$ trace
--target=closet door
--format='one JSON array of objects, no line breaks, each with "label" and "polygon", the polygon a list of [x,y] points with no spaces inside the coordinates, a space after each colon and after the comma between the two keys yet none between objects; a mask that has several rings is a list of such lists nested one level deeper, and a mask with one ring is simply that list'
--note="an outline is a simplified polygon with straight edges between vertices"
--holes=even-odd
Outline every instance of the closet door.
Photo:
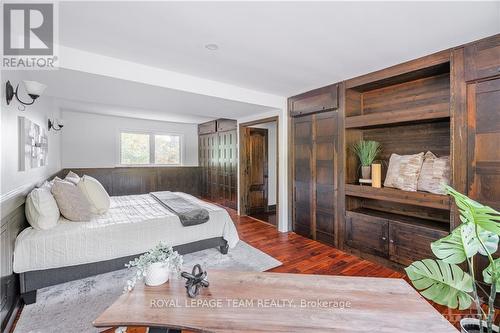
[{"label": "closet door", "polygon": [[314,120],[313,125],[314,140],[313,155],[312,161],[314,165],[314,199],[313,206],[315,217],[315,239],[331,244],[335,244],[335,232],[334,228],[335,224],[336,209],[335,205],[336,197],[336,177],[337,137],[337,111],[331,111],[324,113],[320,113],[313,116]]},{"label": "closet door", "polygon": [[218,196],[218,139],[218,133],[214,133],[209,135],[209,172],[208,176],[209,180],[209,197],[211,201],[217,202]]},{"label": "closet door", "polygon": [[209,189],[209,174],[210,160],[209,155],[210,157],[209,141],[210,135],[199,135],[199,162],[201,169],[202,175],[201,180],[202,178],[201,185],[201,193],[202,197],[209,197],[210,194]]},{"label": "closet door", "polygon": [[221,149],[219,163],[220,170],[219,175],[219,180],[220,182],[219,187],[221,192],[220,195],[221,204],[230,208],[236,209],[236,171],[237,167],[236,152],[236,144],[235,140],[236,136],[236,131],[219,132],[220,145]]},{"label": "closet door", "polygon": [[313,190],[312,165],[313,141],[313,115],[299,117],[293,118],[293,156],[294,162],[293,183],[293,230],[297,233],[307,237],[313,237],[313,216],[312,212]]},{"label": "closet door", "polygon": [[496,210],[500,210],[500,103],[500,78],[492,80],[469,84],[467,88],[468,122],[469,133],[468,138],[468,151],[470,164],[468,170],[468,174],[469,196],[481,203],[490,206]]}]

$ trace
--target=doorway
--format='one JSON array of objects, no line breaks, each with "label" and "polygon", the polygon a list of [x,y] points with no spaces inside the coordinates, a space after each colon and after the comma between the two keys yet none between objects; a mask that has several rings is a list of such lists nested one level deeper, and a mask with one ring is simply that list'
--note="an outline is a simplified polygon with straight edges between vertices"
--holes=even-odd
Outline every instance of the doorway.
[{"label": "doorway", "polygon": [[247,123],[240,124],[240,208],[240,214],[252,217],[273,225],[277,227],[278,195],[278,117],[273,117]]}]

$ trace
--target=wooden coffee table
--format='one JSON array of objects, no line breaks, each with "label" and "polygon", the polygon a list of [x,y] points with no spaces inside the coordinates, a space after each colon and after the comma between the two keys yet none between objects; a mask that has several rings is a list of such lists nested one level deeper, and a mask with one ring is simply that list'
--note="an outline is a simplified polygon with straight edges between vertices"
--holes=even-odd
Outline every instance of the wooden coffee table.
[{"label": "wooden coffee table", "polygon": [[172,279],[167,283],[158,287],[149,287],[139,284],[132,292],[123,295],[93,322],[95,327],[124,326],[142,326],[210,332],[359,332],[449,333],[458,331],[411,287],[408,283],[400,279],[330,276],[318,275],[217,271],[208,271],[210,287],[203,290],[197,298],[193,299],[187,297],[183,279]]}]

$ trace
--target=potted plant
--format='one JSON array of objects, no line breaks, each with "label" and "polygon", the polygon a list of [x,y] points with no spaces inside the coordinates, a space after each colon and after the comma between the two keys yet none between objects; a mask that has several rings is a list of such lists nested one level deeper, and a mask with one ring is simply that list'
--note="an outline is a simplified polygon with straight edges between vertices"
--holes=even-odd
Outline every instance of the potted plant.
[{"label": "potted plant", "polygon": [[[485,332],[499,332],[499,328],[493,324],[495,310],[494,303],[497,290],[500,290],[500,259],[494,259],[492,255],[497,250],[500,232],[500,213],[469,198],[446,185],[446,192],[453,197],[460,212],[461,224],[447,236],[430,244],[432,251],[438,259],[426,259],[415,262],[405,269],[408,276],[417,290],[425,297],[430,300],[453,309],[463,310],[470,308],[474,303],[477,313],[477,318],[465,318],[460,321],[462,333]],[[488,257],[489,265],[482,273],[484,282],[490,286],[487,303],[487,310],[483,310],[478,290],[480,286],[477,282],[474,261],[480,255]],[[467,272],[457,265],[461,264],[467,267]]]},{"label": "potted plant", "polygon": [[127,281],[126,291],[131,291],[134,287],[137,281],[144,279],[147,286],[155,286],[160,285],[168,281],[171,272],[175,272],[179,274],[181,270],[183,262],[182,256],[170,246],[160,242],[160,243],[150,250],[139,257],[129,262],[126,266],[127,268],[137,267],[136,275],[131,280]]},{"label": "potted plant", "polygon": [[365,179],[370,179],[371,175],[371,165],[377,156],[381,151],[381,146],[379,142],[373,141],[360,140],[359,142],[355,143],[352,147],[353,152],[356,154],[359,159],[361,164],[362,178]]}]

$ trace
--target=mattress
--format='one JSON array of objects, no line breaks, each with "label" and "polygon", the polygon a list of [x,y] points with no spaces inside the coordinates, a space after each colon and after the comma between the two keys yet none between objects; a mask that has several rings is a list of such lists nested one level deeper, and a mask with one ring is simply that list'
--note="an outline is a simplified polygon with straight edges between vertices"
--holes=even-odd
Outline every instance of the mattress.
[{"label": "mattress", "polygon": [[208,222],[193,226],[184,227],[177,216],[162,205],[149,194],[111,197],[111,205],[109,211],[105,214],[98,216],[87,222],[72,222],[61,217],[57,226],[49,230],[36,230],[30,227],[23,230],[18,236],[15,243],[14,258],[14,272],[18,273],[90,263],[143,253],[162,241],[169,245],[174,246],[216,237],[222,237],[227,241],[230,248],[234,247],[239,240],[236,228],[226,210],[218,206],[206,202],[184,193],[175,192],[185,199],[198,204],[209,211],[210,218]]}]

